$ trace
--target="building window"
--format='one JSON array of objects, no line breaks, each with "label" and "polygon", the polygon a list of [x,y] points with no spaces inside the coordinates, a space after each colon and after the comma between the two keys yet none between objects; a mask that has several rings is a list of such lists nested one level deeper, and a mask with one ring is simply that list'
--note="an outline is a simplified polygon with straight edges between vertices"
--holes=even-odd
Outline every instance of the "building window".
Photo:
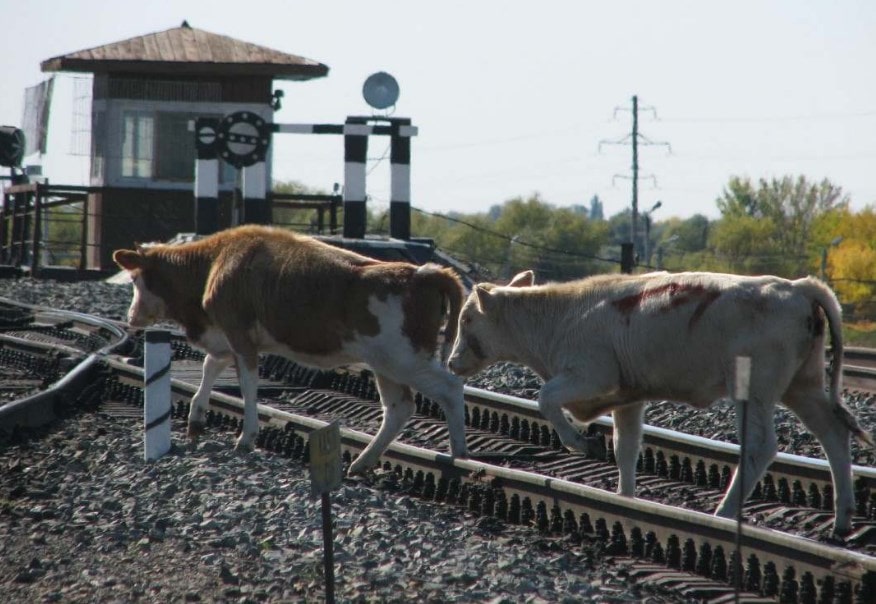
[{"label": "building window", "polygon": [[194,135],[188,128],[189,121],[194,120],[195,116],[189,114],[160,112],[156,114],[157,124],[155,146],[155,179],[190,182],[194,177],[196,153]]},{"label": "building window", "polygon": [[[145,178],[164,181],[193,182],[195,173],[196,151],[193,131],[189,130],[189,124],[202,114],[159,112],[154,113],[138,112],[129,112],[124,114],[124,132],[122,176],[128,178]],[[230,165],[223,161],[220,166],[219,183],[235,183],[236,170]]]},{"label": "building window", "polygon": [[122,149],[122,177],[131,178],[151,178],[153,174],[153,154],[154,120],[151,114],[140,112],[126,112],[123,117],[123,131],[124,135]]},{"label": "building window", "polygon": [[93,134],[91,143],[92,147],[91,176],[94,179],[98,179],[102,180],[105,178],[104,169],[104,164],[106,153],[106,126],[105,113],[102,111],[94,111],[92,115],[92,130]]}]

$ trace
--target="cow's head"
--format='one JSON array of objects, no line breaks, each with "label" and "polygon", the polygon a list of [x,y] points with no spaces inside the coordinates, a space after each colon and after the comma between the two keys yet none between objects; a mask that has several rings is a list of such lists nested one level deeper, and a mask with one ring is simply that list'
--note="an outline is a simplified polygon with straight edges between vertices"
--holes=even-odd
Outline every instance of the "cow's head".
[{"label": "cow's head", "polygon": [[147,287],[147,271],[149,264],[149,259],[142,249],[134,250],[119,249],[113,253],[113,259],[119,267],[128,272],[133,284],[133,299],[127,315],[127,321],[133,327],[145,327],[168,318],[166,302]]},{"label": "cow's head", "polygon": [[[501,310],[493,284],[478,284],[474,288],[465,303],[460,314],[456,339],[448,361],[448,367],[454,373],[461,376],[470,376],[482,370],[492,363],[500,360],[497,342],[502,336],[499,321]],[[534,285],[534,274],[531,270],[519,273],[509,282],[508,287],[524,287]]]}]

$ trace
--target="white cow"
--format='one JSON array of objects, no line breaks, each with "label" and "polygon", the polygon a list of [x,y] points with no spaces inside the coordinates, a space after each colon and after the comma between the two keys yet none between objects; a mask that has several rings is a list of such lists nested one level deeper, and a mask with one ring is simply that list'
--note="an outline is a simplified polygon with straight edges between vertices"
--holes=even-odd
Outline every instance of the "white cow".
[{"label": "white cow", "polygon": [[435,357],[441,325],[447,315],[447,339],[453,340],[464,293],[459,277],[451,270],[432,264],[419,267],[405,262],[380,262],[283,229],[250,225],[226,230],[195,242],[116,251],[112,257],[133,279],[134,295],[127,319],[132,326],[143,327],[164,319],[180,323],[191,343],[207,351],[201,384],[192,400],[188,423],[189,438],[196,439],[203,428],[210,390],[223,370],[235,363],[244,401],[243,428],[236,446],[240,449],[250,449],[258,432],[257,397],[259,352],[272,352],[311,366],[326,368],[364,362],[373,369],[385,416],[377,435],[350,467],[350,472],[360,472],[373,465],[415,411],[412,388],[440,404],[447,417],[452,455],[465,457],[463,380],[447,371]]},{"label": "white cow", "polygon": [[[565,447],[586,451],[586,441],[562,413],[564,409],[583,423],[611,411],[614,418],[614,449],[620,474],[618,493],[631,497],[635,495],[635,470],[641,442],[644,405],[647,400],[672,400],[702,408],[734,392],[736,357],[751,357],[744,485],[740,485],[738,471],[715,514],[724,517],[736,517],[740,490],[747,499],[778,450],[773,418],[775,405],[779,400],[792,410],[821,442],[832,469],[836,534],[848,534],[855,507],[850,460],[850,434],[873,446],[872,437],[862,430],[841,399],[842,350],[841,309],[833,293],[824,283],[811,277],[792,281],[772,276],[751,277],[710,273],[602,275],[571,282],[534,285],[532,271],[518,274],[508,286],[477,284],[464,305],[449,366],[458,375],[469,376],[498,360],[528,365],[545,380],[538,399],[540,412],[552,423]],[[829,392],[825,393],[825,338],[829,331],[832,347]],[[741,434],[741,413],[737,413],[737,428]]]}]

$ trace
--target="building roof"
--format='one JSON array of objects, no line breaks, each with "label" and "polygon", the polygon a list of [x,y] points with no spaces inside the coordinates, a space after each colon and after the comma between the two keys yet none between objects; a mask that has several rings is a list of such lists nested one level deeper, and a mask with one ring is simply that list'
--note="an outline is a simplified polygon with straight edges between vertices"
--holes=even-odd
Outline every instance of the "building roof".
[{"label": "building roof", "polygon": [[48,59],[40,63],[43,72],[67,71],[95,73],[158,74],[171,74],[271,76],[276,79],[303,80],[327,76],[329,67],[316,61],[194,28],[184,21],[180,27],[136,37]]}]

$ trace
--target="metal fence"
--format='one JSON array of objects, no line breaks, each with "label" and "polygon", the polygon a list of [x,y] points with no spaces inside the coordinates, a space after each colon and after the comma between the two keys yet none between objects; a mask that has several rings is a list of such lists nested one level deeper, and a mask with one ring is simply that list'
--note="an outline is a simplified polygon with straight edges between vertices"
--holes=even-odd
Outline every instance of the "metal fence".
[{"label": "metal fence", "polygon": [[[99,242],[103,238],[92,231],[98,225],[95,197],[110,191],[135,196],[143,189],[127,189],[102,187],[70,186],[42,183],[13,184],[2,190],[0,209],[0,264],[28,271],[34,276],[50,268],[62,268],[85,272],[90,270],[89,258],[100,257]],[[336,234],[341,230],[343,205],[341,196],[282,193],[273,193],[268,195],[272,210],[273,224],[312,234]],[[119,216],[113,216],[114,228],[119,228]],[[194,215],[194,195],[192,195],[192,212]],[[188,230],[181,226],[177,232]]]}]

